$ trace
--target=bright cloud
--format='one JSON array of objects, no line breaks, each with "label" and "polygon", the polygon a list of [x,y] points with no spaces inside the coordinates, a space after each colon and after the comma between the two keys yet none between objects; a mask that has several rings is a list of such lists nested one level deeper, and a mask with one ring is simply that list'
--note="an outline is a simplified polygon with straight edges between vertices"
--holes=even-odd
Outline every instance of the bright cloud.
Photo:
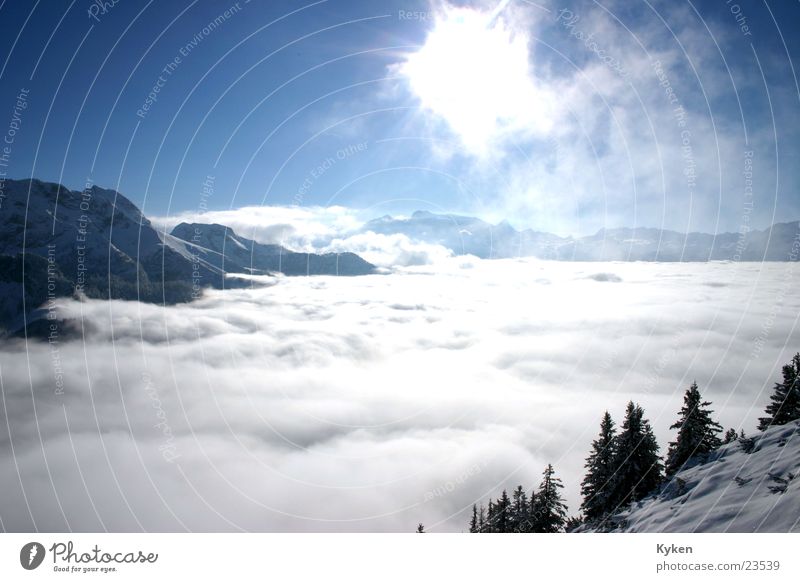
[{"label": "bright cloud", "polygon": [[174,226],[182,222],[209,224],[214,223],[223,224],[231,228],[239,235],[266,244],[280,244],[297,251],[313,251],[320,243],[342,233],[354,231],[362,225],[365,219],[358,210],[337,206],[301,206],[254,206],[220,211],[196,212],[186,212],[168,216],[151,218],[153,223],[169,232]]},{"label": "bright cloud", "polygon": [[511,29],[500,12],[453,7],[445,4],[438,12],[434,27],[430,32],[423,46],[395,68],[406,80],[411,91],[420,101],[423,108],[444,120],[455,134],[459,136],[466,148],[476,154],[486,154],[499,139],[523,131],[527,134],[544,134],[552,126],[554,110],[552,96],[538,88],[531,75],[528,57],[528,35],[523,31]]},{"label": "bright cloud", "polygon": [[366,260],[378,266],[386,267],[403,266],[421,266],[440,262],[444,259],[453,256],[453,252],[442,245],[413,241],[407,236],[399,233],[390,235],[378,234],[371,232],[366,232],[335,239],[327,246],[319,250],[325,252],[354,252]]},{"label": "bright cloud", "polygon": [[[61,302],[62,314],[83,319],[87,338],[56,345],[6,343],[0,353],[4,405],[10,426],[0,434],[0,512],[5,530],[117,530],[193,530],[412,531],[421,520],[432,531],[463,531],[471,505],[516,484],[534,485],[546,462],[552,462],[564,480],[571,513],[577,513],[583,461],[605,408],[619,421],[626,401],[632,397],[643,404],[664,447],[687,384],[696,379],[723,425],[752,430],[782,365],[797,348],[796,316],[800,298],[785,291],[793,269],[791,263],[745,264],[583,264],[512,260],[484,261],[457,256],[429,266],[402,269],[390,276],[283,278],[270,288],[210,292],[194,303],[166,308],[132,302]],[[56,394],[55,375],[63,381],[63,394]]]}]

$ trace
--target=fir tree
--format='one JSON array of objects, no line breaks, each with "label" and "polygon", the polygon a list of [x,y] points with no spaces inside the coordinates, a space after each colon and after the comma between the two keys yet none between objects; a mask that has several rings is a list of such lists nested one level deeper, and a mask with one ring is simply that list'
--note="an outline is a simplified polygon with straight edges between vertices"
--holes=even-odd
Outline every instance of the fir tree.
[{"label": "fir tree", "polygon": [[487,533],[493,533],[497,532],[497,530],[494,523],[497,519],[497,507],[490,497],[489,499],[489,503],[486,507],[486,528],[484,531]]},{"label": "fir tree", "polygon": [[797,353],[792,359],[791,363],[783,367],[783,383],[776,383],[773,394],[770,398],[771,402],[765,409],[766,416],[759,419],[758,430],[764,430],[774,425],[783,425],[800,418],[800,353]]},{"label": "fir tree", "polygon": [[606,411],[601,421],[599,437],[592,443],[592,449],[585,465],[587,472],[581,486],[581,490],[584,500],[581,506],[587,519],[591,520],[602,516],[612,509],[610,496],[612,492],[612,481],[615,469],[614,465],[616,446],[615,436],[616,432],[614,424],[610,414]]},{"label": "fir tree", "polygon": [[476,504],[473,504],[472,511],[472,516],[470,521],[469,530],[470,533],[476,533],[479,531],[478,518],[478,513]]},{"label": "fir tree", "polygon": [[543,478],[535,498],[534,522],[533,527],[534,531],[544,533],[554,533],[562,531],[566,523],[567,507],[559,490],[564,487],[560,479],[554,476],[554,469],[549,463],[543,474]]},{"label": "fir tree", "polygon": [[529,504],[526,493],[520,484],[514,491],[512,495],[512,501],[510,519],[510,531],[517,533],[525,533],[529,526]]},{"label": "fir tree", "polygon": [[697,384],[693,382],[684,395],[684,403],[679,413],[679,419],[669,428],[678,430],[676,440],[669,445],[666,463],[666,475],[672,475],[682,468],[684,464],[694,456],[703,455],[719,447],[721,443],[717,435],[723,428],[711,418],[710,402],[702,400]]},{"label": "fir tree", "polygon": [[478,533],[485,533],[487,525],[486,524],[486,512],[484,507],[482,503],[479,508],[478,517]]},{"label": "fir tree", "polygon": [[734,428],[730,428],[724,435],[723,444],[727,444],[732,442],[738,440],[738,434]]},{"label": "fir tree", "polygon": [[511,501],[505,489],[503,490],[494,507],[494,517],[492,521],[492,530],[496,533],[510,533]]},{"label": "fir tree", "polygon": [[490,498],[487,505],[487,514],[485,527],[483,531],[486,533],[495,533],[496,531],[495,525],[496,517],[496,507],[492,499]]},{"label": "fir tree", "polygon": [[658,453],[659,448],[649,421],[643,417],[644,412],[642,408],[631,401],[627,407],[622,429],[616,439],[617,444],[614,463],[616,468],[610,500],[613,509],[641,499],[653,491],[661,481],[662,465]]},{"label": "fir tree", "polygon": [[532,488],[528,502],[528,515],[523,527],[525,533],[534,533],[538,532],[537,527],[538,498],[535,489]]}]

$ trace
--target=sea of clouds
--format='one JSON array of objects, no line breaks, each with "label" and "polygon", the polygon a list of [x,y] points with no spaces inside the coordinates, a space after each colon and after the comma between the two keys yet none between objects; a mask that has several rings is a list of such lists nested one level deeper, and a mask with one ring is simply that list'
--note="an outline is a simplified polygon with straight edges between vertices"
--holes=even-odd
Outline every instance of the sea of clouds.
[{"label": "sea of clouds", "polygon": [[56,343],[7,341],[0,350],[3,428],[0,432],[0,527],[12,531],[112,530],[413,531],[420,521],[431,531],[464,531],[472,505],[518,484],[533,487],[549,461],[563,480],[571,514],[577,514],[584,459],[606,408],[618,422],[629,398],[642,403],[664,450],[686,387],[695,379],[723,425],[752,431],[782,366],[799,347],[796,266],[790,263],[556,263],[529,259],[485,261],[470,257],[443,257],[428,265],[398,268],[389,274],[360,277],[277,278],[258,289],[211,291],[191,304],[166,307],[119,301],[60,301],[60,314],[81,321],[85,336]]}]

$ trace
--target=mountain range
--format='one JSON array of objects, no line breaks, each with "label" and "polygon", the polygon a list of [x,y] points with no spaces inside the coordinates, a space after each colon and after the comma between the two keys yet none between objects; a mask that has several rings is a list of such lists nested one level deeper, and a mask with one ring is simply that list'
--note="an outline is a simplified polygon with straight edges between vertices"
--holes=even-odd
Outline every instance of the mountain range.
[{"label": "mountain range", "polygon": [[242,237],[222,225],[180,224],[169,234],[154,227],[132,202],[116,191],[93,186],[81,191],[70,190],[62,185],[33,180],[5,180],[3,205],[0,220],[0,329],[6,333],[19,332],[28,319],[28,332],[35,335],[51,325],[42,320],[46,311],[39,308],[53,299],[78,293],[95,298],[136,300],[169,304],[191,300],[205,288],[242,287],[253,282],[236,274],[335,275],[360,275],[372,273],[375,267],[352,253],[318,255],[292,252],[278,245],[264,245]]},{"label": "mountain range", "polygon": [[[53,299],[76,294],[94,298],[135,300],[168,304],[189,301],[206,289],[256,285],[250,274],[362,276],[376,272],[375,266],[351,252],[318,254],[292,251],[278,244],[265,244],[242,237],[222,224],[179,223],[169,233],[154,226],[131,201],[118,192],[92,185],[81,191],[71,190],[60,184],[31,179],[4,181],[0,223],[0,333],[20,333],[26,321],[30,333],[37,326],[47,329],[45,304]],[[517,230],[506,221],[495,225],[474,217],[418,211],[406,218],[385,216],[367,222],[356,232],[371,232],[388,235],[401,234],[414,241],[442,245],[457,255],[471,254],[484,259],[527,257],[556,260],[591,261],[698,261],[716,260],[775,261],[797,260],[800,243],[799,222],[778,223],[765,230],[742,233],[690,234],[651,228],[602,229],[594,235],[576,238],[530,230]]]},{"label": "mountain range", "polygon": [[442,245],[457,255],[471,254],[484,259],[535,257],[542,259],[578,261],[639,261],[688,262],[716,260],[763,261],[797,261],[800,243],[800,225],[798,221],[775,224],[764,230],[751,230],[741,233],[684,233],[654,228],[624,228],[602,229],[593,235],[581,237],[563,237],[530,229],[516,230],[506,220],[494,225],[474,217],[417,211],[407,218],[396,218],[388,215],[366,222],[361,230],[387,235],[402,234],[416,241]]}]

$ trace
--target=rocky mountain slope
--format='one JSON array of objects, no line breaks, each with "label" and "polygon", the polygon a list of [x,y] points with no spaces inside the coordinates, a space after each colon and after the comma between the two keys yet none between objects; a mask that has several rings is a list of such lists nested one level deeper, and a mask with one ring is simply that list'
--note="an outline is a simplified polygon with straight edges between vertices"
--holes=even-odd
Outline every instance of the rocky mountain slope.
[{"label": "rocky mountain slope", "polygon": [[351,253],[326,255],[291,253],[278,246],[262,245],[241,237],[220,225],[181,225],[175,229],[178,235],[194,235],[197,227],[203,234],[196,242],[159,231],[127,198],[115,191],[92,186],[82,191],[73,191],[59,184],[33,180],[7,180],[0,224],[0,333],[18,332],[25,321],[41,319],[41,306],[52,299],[77,293],[96,298],[123,299],[167,304],[191,300],[205,287],[223,288],[252,284],[232,275],[244,273],[262,274],[279,272],[288,275],[306,275],[369,274],[374,267]]},{"label": "rocky mountain slope", "polygon": [[238,235],[231,229],[223,225],[217,224],[180,223],[170,232],[171,236],[182,241],[185,250],[201,258],[204,263],[229,273],[241,273],[260,274],[279,272],[289,276],[330,274],[342,276],[364,275],[374,272],[374,266],[351,252],[318,254],[292,252],[279,245],[271,244],[262,244]]}]

